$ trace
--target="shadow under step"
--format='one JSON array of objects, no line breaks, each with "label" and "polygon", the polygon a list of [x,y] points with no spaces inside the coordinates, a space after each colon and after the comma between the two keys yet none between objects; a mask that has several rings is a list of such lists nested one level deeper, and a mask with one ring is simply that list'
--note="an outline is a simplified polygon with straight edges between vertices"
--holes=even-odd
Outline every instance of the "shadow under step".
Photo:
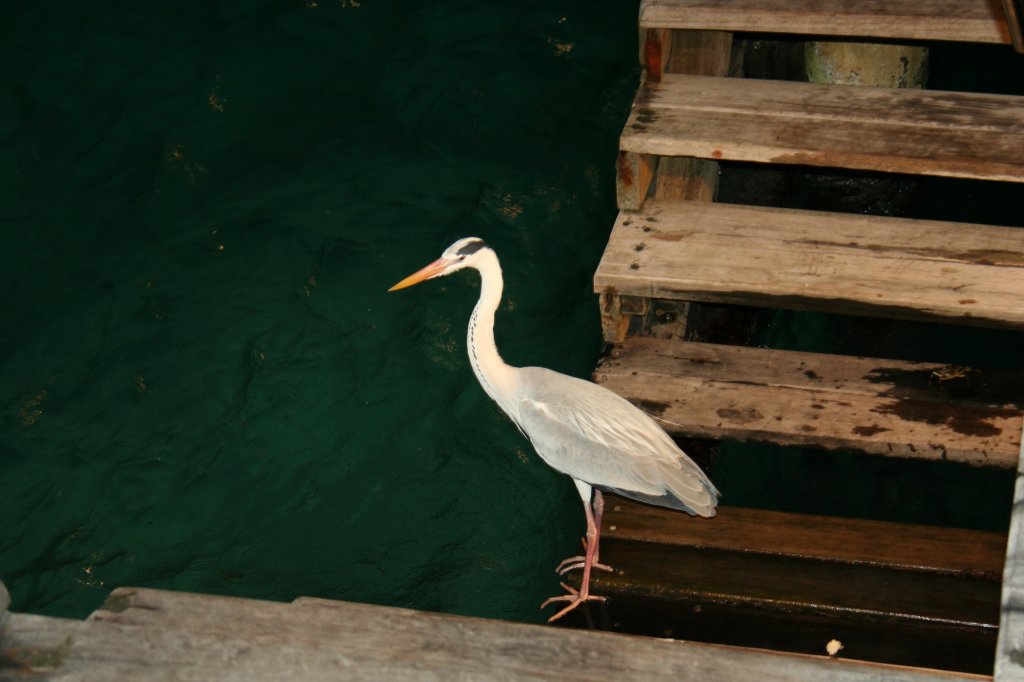
[{"label": "shadow under step", "polygon": [[1018,228],[700,202],[649,201],[640,212],[620,212],[593,280],[596,292],[629,296],[807,310],[1024,329],[1024,229]]},{"label": "shadow under step", "polygon": [[1024,415],[1020,375],[927,363],[853,357],[634,337],[628,339],[596,368],[593,380],[626,398],[656,418],[669,432],[682,436],[854,450],[878,455],[951,461],[1008,468],[1017,466]]}]

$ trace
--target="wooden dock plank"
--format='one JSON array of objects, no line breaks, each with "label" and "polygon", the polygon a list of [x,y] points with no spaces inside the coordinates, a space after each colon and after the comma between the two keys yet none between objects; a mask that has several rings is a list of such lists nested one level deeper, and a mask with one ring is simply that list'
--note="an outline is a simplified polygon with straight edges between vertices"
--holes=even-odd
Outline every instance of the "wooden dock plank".
[{"label": "wooden dock plank", "polygon": [[[1003,379],[978,370],[951,384],[932,377],[934,372],[944,369],[938,364],[838,356],[632,337],[596,368],[594,380],[616,392],[659,419],[668,431],[687,436],[856,450],[879,455],[942,460],[1003,467],[1016,467],[1024,412],[1013,400],[1014,389],[997,386]],[[986,394],[997,404],[986,404]],[[967,395],[957,395],[961,386]]]},{"label": "wooden dock plank", "polygon": [[1007,537],[1002,533],[785,512],[725,506],[719,507],[717,516],[710,522],[690,518],[668,509],[641,504],[609,494],[602,526],[602,538],[626,541],[678,545],[738,552],[860,564],[988,579],[997,582],[1002,575]]},{"label": "wooden dock plank", "polygon": [[1019,182],[1024,181],[1024,97],[1012,96],[709,77],[666,73],[658,83],[642,83],[619,143],[623,152],[664,156],[690,156],[710,159],[820,166]]},{"label": "wooden dock plank", "polygon": [[709,680],[763,679],[798,682],[825,679],[847,682],[874,680],[908,681],[984,679],[977,676],[728,647],[514,623],[343,602],[304,599],[292,604],[126,588],[114,590],[103,609],[84,622],[14,614],[0,634],[5,679],[150,680],[361,680],[440,680],[463,679],[553,680],[619,679],[671,680],[686,679]]},{"label": "wooden dock plank", "polygon": [[640,28],[659,28],[858,37],[885,39],[940,41],[958,41],[1008,44],[1011,38],[998,0],[886,0],[819,0],[799,2],[781,2],[777,0],[643,0],[640,10]]},{"label": "wooden dock plank", "polygon": [[620,212],[594,279],[596,292],[614,291],[621,295],[800,309],[1017,328],[1024,328],[1024,229],[872,216],[693,202],[649,202],[641,212]]}]

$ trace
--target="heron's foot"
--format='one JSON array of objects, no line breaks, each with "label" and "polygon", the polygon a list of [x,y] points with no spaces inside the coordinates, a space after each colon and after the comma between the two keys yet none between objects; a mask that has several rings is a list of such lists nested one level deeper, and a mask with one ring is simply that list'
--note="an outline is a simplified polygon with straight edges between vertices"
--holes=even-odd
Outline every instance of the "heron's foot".
[{"label": "heron's foot", "polygon": [[567,594],[549,598],[542,603],[540,608],[542,609],[554,602],[568,601],[570,604],[558,612],[548,619],[549,623],[557,620],[587,601],[595,601],[606,602],[607,598],[603,596],[590,595],[588,590],[579,591],[565,583],[560,583],[563,588],[567,591]]},{"label": "heron's foot", "polygon": [[[586,556],[578,555],[564,560],[556,567],[555,572],[560,575],[564,575],[570,571],[585,567]],[[605,564],[600,563],[595,559],[591,566],[606,571],[611,572],[615,569]]]},{"label": "heron's foot", "polygon": [[[556,567],[555,572],[560,575],[564,575],[570,571],[585,567],[586,557],[583,555],[577,555],[568,558],[559,563]],[[599,563],[597,554],[595,550],[592,566],[612,573],[614,569],[608,565]],[[586,536],[581,539],[584,553],[586,553],[588,546]]]}]

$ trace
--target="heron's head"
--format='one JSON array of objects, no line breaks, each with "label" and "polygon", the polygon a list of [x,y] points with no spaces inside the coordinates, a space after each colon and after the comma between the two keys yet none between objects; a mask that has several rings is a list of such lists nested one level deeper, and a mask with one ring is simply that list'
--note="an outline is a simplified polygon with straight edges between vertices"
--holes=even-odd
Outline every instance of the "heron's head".
[{"label": "heron's head", "polygon": [[447,275],[467,267],[473,267],[489,248],[483,240],[475,237],[468,237],[456,241],[444,251],[440,258],[394,285],[388,291],[394,291],[412,286],[426,280]]}]

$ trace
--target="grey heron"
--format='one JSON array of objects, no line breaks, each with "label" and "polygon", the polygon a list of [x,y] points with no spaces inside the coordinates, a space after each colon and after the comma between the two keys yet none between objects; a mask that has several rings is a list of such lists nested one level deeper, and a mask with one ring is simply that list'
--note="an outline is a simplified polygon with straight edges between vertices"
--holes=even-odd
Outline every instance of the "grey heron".
[{"label": "grey heron", "polygon": [[563,583],[566,593],[546,600],[540,608],[556,602],[569,602],[548,620],[555,621],[585,602],[606,598],[590,594],[591,568],[611,569],[599,562],[599,541],[604,489],[638,501],[676,509],[704,517],[714,516],[719,494],[709,479],[651,417],[614,392],[596,384],[540,367],[514,367],[506,364],[498,353],[492,328],[503,290],[502,272],[496,253],[479,238],[471,237],[456,241],[444,251],[440,258],[389,288],[390,292],[467,268],[478,270],[481,280],[481,292],[468,324],[467,348],[471,366],[484,391],[506,413],[528,439],[544,462],[573,479],[584,504],[587,525],[583,555],[568,558],[555,568],[560,575],[582,567],[580,590]]}]

